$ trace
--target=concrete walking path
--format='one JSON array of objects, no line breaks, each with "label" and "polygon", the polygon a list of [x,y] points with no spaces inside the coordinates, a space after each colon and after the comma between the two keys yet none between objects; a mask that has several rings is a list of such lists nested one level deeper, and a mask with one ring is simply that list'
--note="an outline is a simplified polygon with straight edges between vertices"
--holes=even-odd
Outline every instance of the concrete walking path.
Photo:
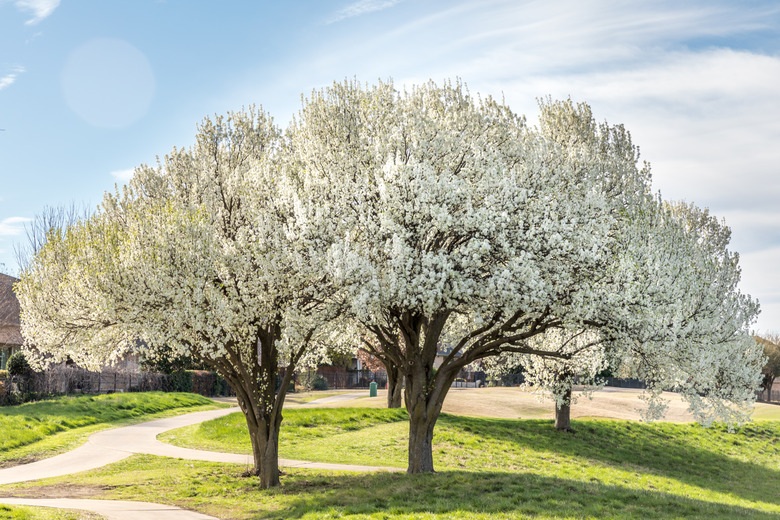
[{"label": "concrete walking path", "polygon": [[220,520],[215,517],[173,506],[144,502],[107,500],[77,499],[40,499],[18,498],[0,498],[0,503],[10,505],[48,507],[89,511],[97,513],[110,520],[137,520],[141,519],[170,520]]},{"label": "concrete walking path", "polygon": [[[95,469],[122,460],[134,454],[148,454],[167,457],[239,464],[253,466],[253,461],[250,455],[214,452],[178,447],[157,440],[157,436],[169,430],[196,424],[224,416],[237,411],[234,407],[192,413],[119,428],[105,430],[91,435],[85,444],[71,451],[51,458],[0,470],[0,485],[60,476]],[[329,470],[367,472],[376,471],[404,471],[400,468],[308,462],[290,459],[279,459],[279,466]]]},{"label": "concrete walking path", "polygon": [[[91,435],[85,444],[69,452],[32,463],[0,470],[0,485],[66,475],[94,469],[122,460],[134,454],[147,454],[184,459],[241,464],[251,467],[253,463],[252,456],[190,449],[174,446],[157,440],[157,436],[170,430],[214,419],[236,412],[236,408],[219,409],[193,413],[102,431]],[[139,502],[100,500],[0,498],[0,503],[24,505],[38,505],[94,511],[112,520],[136,519],[140,517],[166,520],[209,519],[213,517],[169,506]],[[364,472],[387,471],[405,471],[401,468],[308,462],[289,459],[279,459],[279,466],[315,469]],[[66,503],[79,505],[53,505]]]},{"label": "concrete walking path", "polygon": [[21,465],[0,470],[0,485],[65,475],[95,469],[124,459],[136,453],[148,453],[159,454],[160,449],[153,449],[158,444],[167,446],[157,440],[156,436],[165,431],[213,419],[232,413],[236,409],[217,409],[147,422],[129,426],[105,430],[91,435],[85,444],[69,452],[32,463]]}]

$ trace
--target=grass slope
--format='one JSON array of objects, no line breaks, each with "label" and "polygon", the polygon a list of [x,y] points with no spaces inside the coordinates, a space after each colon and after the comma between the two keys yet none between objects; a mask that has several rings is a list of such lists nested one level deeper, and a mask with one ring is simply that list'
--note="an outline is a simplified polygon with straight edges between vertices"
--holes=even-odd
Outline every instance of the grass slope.
[{"label": "grass slope", "polygon": [[[137,456],[88,474],[49,480],[43,484],[23,484],[2,488],[1,493],[57,496],[64,489],[100,498],[151,500],[172,503],[224,518],[376,519],[635,518],[780,519],[780,422],[758,422],[731,433],[719,426],[707,429],[691,424],[649,424],[612,420],[575,420],[573,435],[555,432],[551,421],[471,418],[443,415],[436,428],[434,458],[438,473],[426,475],[384,474],[340,474],[292,469],[285,470],[282,488],[264,491],[257,489],[255,479],[241,477],[244,467]],[[281,456],[332,461],[405,466],[407,425],[402,411],[354,409],[286,410]],[[178,439],[194,433],[197,442],[235,451],[247,450],[242,417],[233,414],[190,431]]]},{"label": "grass slope", "polygon": [[150,392],[140,393],[112,394],[95,396],[67,396],[15,406],[0,408],[0,467],[33,460],[73,447],[82,441],[87,435],[111,425],[158,416],[162,413],[184,409],[188,410],[216,406],[210,399],[195,394]]}]

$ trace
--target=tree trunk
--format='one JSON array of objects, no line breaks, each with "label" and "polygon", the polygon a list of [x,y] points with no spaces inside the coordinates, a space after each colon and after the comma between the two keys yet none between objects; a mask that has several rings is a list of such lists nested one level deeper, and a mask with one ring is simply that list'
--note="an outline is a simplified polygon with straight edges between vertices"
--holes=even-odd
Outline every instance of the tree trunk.
[{"label": "tree trunk", "polygon": [[571,399],[572,393],[571,386],[566,392],[565,391],[563,404],[559,404],[556,400],[555,415],[555,428],[560,431],[571,432],[570,415]]},{"label": "tree trunk", "polygon": [[[280,412],[275,412],[275,400],[267,395],[253,403],[247,401],[252,390],[258,395],[257,389],[253,389],[250,381],[242,380],[240,387],[235,389],[240,407],[245,417],[252,447],[254,465],[250,473],[259,476],[261,488],[267,488],[279,485],[278,452],[279,427],[282,419]],[[280,392],[284,391],[280,388]]]},{"label": "tree trunk", "polygon": [[419,388],[415,388],[407,382],[406,399],[407,411],[410,419],[408,453],[408,464],[407,473],[412,474],[419,473],[434,472],[432,453],[432,440],[434,427],[439,415],[440,406],[436,407],[429,406],[429,400]]},{"label": "tree trunk", "polygon": [[406,387],[404,393],[407,412],[410,420],[407,473],[413,474],[418,473],[434,472],[432,449],[433,431],[447,393],[458,370],[447,370],[442,367],[434,375],[432,360],[429,366],[419,358],[411,365],[412,369],[406,376]]},{"label": "tree trunk", "polygon": [[279,332],[269,326],[269,330],[261,330],[258,335],[255,363],[224,362],[220,367],[223,377],[228,380],[236,393],[238,403],[245,417],[252,447],[254,466],[251,473],[259,477],[261,487],[265,489],[280,485],[278,462],[278,452],[279,432],[282,421],[282,408],[287,389],[297,361],[304,350],[303,347],[297,356],[291,360],[281,384],[277,391],[278,353],[275,342]]},{"label": "tree trunk", "polygon": [[264,418],[259,424],[252,421],[247,421],[253,450],[254,468],[253,473],[259,477],[261,488],[265,489],[280,485],[278,462],[278,448],[279,428],[272,420],[270,424]]},{"label": "tree trunk", "polygon": [[434,472],[432,453],[432,441],[434,425],[438,417],[438,413],[433,417],[424,413],[418,414],[410,414],[410,423],[408,453],[408,464],[407,473],[412,474],[421,473]]},{"label": "tree trunk", "polygon": [[400,408],[402,405],[402,400],[403,382],[404,378],[399,367],[395,366],[389,366],[390,364],[386,363],[386,368],[388,380],[387,408]]},{"label": "tree trunk", "polygon": [[436,315],[429,319],[419,314],[405,313],[399,317],[398,321],[403,338],[404,348],[402,352],[396,345],[396,357],[405,361],[399,366],[405,382],[404,396],[406,408],[410,421],[407,474],[433,472],[432,440],[434,427],[440,413],[445,396],[458,371],[452,361],[443,363],[437,371],[434,367],[440,336],[449,315],[449,312]]}]

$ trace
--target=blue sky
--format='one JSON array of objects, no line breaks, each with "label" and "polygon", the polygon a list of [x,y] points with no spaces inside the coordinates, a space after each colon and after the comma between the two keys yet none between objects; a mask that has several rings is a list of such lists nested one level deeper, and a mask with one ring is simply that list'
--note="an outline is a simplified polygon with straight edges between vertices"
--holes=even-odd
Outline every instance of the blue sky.
[{"label": "blue sky", "polygon": [[126,181],[135,166],[192,142],[196,124],[205,116],[259,103],[284,125],[300,106],[300,96],[335,80],[392,78],[399,84],[461,77],[474,92],[499,96],[534,122],[537,97],[550,96],[590,102],[598,119],[625,124],[653,168],[654,186],[667,199],[691,201],[724,218],[733,231],[732,247],[741,253],[742,289],[760,300],[763,312],[756,327],[780,332],[780,5],[776,1],[480,0],[289,0],[284,2],[221,0],[0,0],[0,247],[0,260],[12,274],[17,268],[12,245],[24,239],[23,225],[47,206],[99,203],[104,192]]}]

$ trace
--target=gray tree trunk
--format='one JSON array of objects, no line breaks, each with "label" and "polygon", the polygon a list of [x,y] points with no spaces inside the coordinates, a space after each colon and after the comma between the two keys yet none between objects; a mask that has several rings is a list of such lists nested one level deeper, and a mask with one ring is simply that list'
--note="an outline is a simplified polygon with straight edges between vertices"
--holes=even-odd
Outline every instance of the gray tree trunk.
[{"label": "gray tree trunk", "polygon": [[408,453],[408,464],[407,473],[414,474],[419,473],[434,472],[432,453],[432,440],[434,427],[439,414],[436,408],[440,409],[440,405],[432,410],[425,396],[417,389],[410,391],[408,381],[407,383],[406,401],[407,411],[410,419]]},{"label": "gray tree trunk", "polygon": [[572,391],[570,387],[564,395],[564,403],[559,405],[556,401],[555,416],[555,428],[560,431],[571,432],[570,413]]},{"label": "gray tree trunk", "polygon": [[388,377],[388,381],[387,408],[400,408],[402,405],[403,382],[404,378],[400,368],[396,366],[386,366],[386,369]]},{"label": "gray tree trunk", "polygon": [[253,473],[259,477],[261,488],[265,489],[280,485],[278,462],[278,446],[279,430],[276,425],[270,424],[264,419],[258,422],[260,423],[249,424],[249,430],[253,451],[254,466]]}]

